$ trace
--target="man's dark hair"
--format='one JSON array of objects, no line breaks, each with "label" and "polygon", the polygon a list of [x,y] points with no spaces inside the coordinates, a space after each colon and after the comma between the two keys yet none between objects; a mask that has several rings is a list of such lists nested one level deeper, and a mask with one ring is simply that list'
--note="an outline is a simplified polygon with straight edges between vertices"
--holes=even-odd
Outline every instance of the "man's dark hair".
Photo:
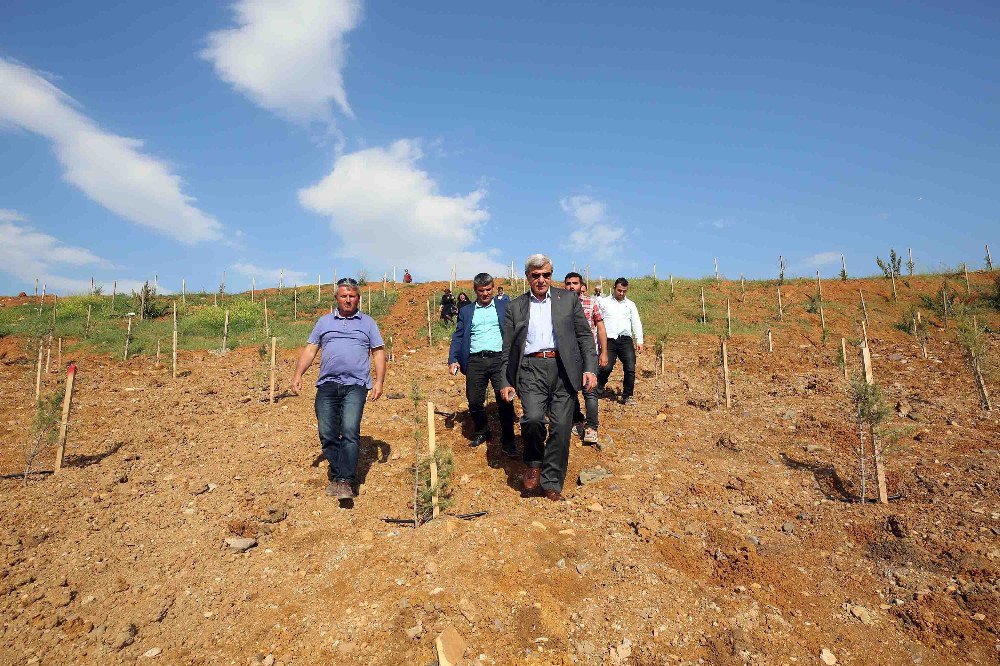
[{"label": "man's dark hair", "polygon": [[481,287],[493,284],[494,279],[489,273],[483,272],[476,275],[473,280],[473,284],[475,288]]},{"label": "man's dark hair", "polygon": [[565,275],[564,282],[565,282],[572,278],[576,278],[583,282],[582,275],[577,272],[570,272]]},{"label": "man's dark hair", "polygon": [[629,283],[627,279],[623,277],[620,277],[615,280],[614,285],[616,288],[618,285],[622,285],[628,288],[629,284]]}]

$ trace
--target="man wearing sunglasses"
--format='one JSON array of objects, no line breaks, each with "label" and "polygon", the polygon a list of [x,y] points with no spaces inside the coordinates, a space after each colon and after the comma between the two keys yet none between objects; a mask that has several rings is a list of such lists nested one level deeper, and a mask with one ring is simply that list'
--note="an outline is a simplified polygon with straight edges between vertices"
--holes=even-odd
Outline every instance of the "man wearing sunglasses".
[{"label": "man wearing sunglasses", "polygon": [[503,400],[512,401],[516,393],[522,403],[521,433],[524,446],[522,457],[527,467],[523,475],[523,487],[528,494],[540,490],[549,500],[560,501],[568,463],[570,438],[574,412],[574,396],[582,389],[590,392],[597,384],[597,355],[593,336],[577,294],[551,286],[552,262],[546,255],[534,254],[525,261],[525,272],[530,288],[528,292],[512,300],[506,310],[501,357],[501,376],[506,385],[500,392]]},{"label": "man wearing sunglasses", "polygon": [[[320,370],[316,385],[315,407],[322,450],[328,460],[330,481],[325,493],[340,500],[353,500],[360,443],[360,425],[366,399],[375,400],[382,396],[386,365],[383,339],[374,319],[359,311],[360,293],[357,281],[350,278],[338,280],[336,292],[337,309],[332,313],[322,316],[316,324],[298,361],[291,388],[297,395],[301,390],[302,376],[311,365],[318,351],[322,349]],[[371,359],[375,364],[375,380],[371,378]]]}]

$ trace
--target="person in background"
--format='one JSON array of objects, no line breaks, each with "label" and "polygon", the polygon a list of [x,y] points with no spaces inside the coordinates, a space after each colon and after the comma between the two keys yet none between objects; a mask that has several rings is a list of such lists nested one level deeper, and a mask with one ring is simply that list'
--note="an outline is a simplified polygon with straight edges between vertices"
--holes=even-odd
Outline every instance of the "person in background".
[{"label": "person in background", "polygon": [[643,348],[643,332],[640,318],[635,303],[627,298],[628,280],[622,276],[615,280],[613,295],[601,298],[598,302],[604,318],[608,341],[608,364],[600,370],[598,377],[598,389],[603,395],[607,380],[613,370],[617,358],[621,358],[624,374],[622,402],[633,407],[636,403],[634,398],[636,353],[641,353]]},{"label": "person in background", "polygon": [[[608,361],[607,352],[607,337],[603,317],[595,299],[586,295],[586,283],[582,282],[582,276],[576,272],[569,272],[564,279],[564,289],[578,294],[584,313],[593,335],[598,356],[598,369],[606,366]],[[590,390],[584,390],[584,397],[586,409],[586,416],[581,412],[578,394],[574,394],[575,411],[574,420],[578,425],[584,444],[596,444],[598,440],[599,414],[599,395],[595,387]]]},{"label": "person in background", "polygon": [[412,283],[412,276],[409,272],[408,269],[404,269],[403,280],[404,284],[408,284]]},{"label": "person in background", "polygon": [[457,301],[457,305],[459,312],[465,307],[471,304],[471,301],[469,297],[465,292],[461,292],[458,296]]},{"label": "person in background", "polygon": [[497,403],[501,428],[501,443],[503,452],[509,457],[517,457],[517,451],[514,441],[514,407],[512,403],[501,398],[500,391],[503,385],[500,370],[502,343],[502,324],[505,318],[507,303],[493,297],[494,280],[489,273],[481,273],[474,276],[473,283],[477,298],[474,306],[460,309],[449,352],[449,370],[455,375],[460,369],[466,377],[466,394],[475,431],[469,446],[476,447],[491,440],[485,406],[487,386],[492,383]]},{"label": "person in background", "polygon": [[446,322],[452,322],[454,316],[457,310],[455,299],[450,288],[446,288],[440,302],[440,319]]},{"label": "person in background", "polygon": [[511,301],[506,310],[500,368],[504,386],[501,397],[508,402],[520,396],[523,409],[521,432],[524,448],[522,456],[527,467],[523,475],[523,488],[529,494],[541,489],[545,497],[553,501],[563,500],[562,490],[567,470],[573,413],[573,396],[582,388],[589,391],[596,386],[597,358],[593,337],[576,294],[551,286],[552,262],[546,255],[533,254],[525,261],[525,273],[531,290]]},{"label": "person in background", "polygon": [[[291,385],[292,391],[297,394],[301,391],[302,377],[312,363],[318,351],[322,350],[315,405],[319,437],[323,451],[329,463],[327,495],[342,500],[353,500],[360,443],[360,426],[366,400],[376,400],[382,395],[386,368],[386,358],[383,340],[375,320],[359,311],[360,293],[357,281],[352,278],[343,278],[337,282],[336,296],[337,308],[333,313],[324,315],[317,321],[299,358]],[[375,380],[371,376],[372,359],[375,366]]]},{"label": "person in background", "polygon": [[497,288],[497,293],[494,299],[499,302],[503,302],[507,303],[510,299],[508,295],[505,294],[503,285]]}]

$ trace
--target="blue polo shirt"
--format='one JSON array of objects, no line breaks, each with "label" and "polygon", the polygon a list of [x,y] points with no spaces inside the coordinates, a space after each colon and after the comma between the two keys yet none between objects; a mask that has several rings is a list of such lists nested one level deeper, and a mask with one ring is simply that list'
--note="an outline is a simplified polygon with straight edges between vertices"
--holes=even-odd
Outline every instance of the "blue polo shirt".
[{"label": "blue polo shirt", "polygon": [[483,351],[501,352],[502,348],[502,332],[499,322],[495,301],[491,300],[489,304],[485,306],[480,305],[478,301],[475,302],[472,316],[470,344],[470,353],[477,353]]},{"label": "blue polo shirt", "polygon": [[359,311],[348,317],[341,316],[339,309],[335,309],[333,314],[324,315],[317,322],[308,339],[309,344],[319,345],[321,349],[321,363],[317,386],[327,382],[334,382],[344,385],[360,385],[370,389],[372,385],[370,351],[385,345],[375,320],[369,316]]}]

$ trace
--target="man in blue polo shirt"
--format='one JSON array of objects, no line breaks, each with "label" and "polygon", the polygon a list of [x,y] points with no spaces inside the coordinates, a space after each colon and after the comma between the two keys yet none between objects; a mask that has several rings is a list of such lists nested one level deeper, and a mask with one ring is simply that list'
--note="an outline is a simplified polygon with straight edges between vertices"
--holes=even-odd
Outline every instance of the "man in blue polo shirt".
[{"label": "man in blue polo shirt", "polygon": [[488,384],[492,382],[498,407],[501,429],[501,442],[503,450],[509,457],[517,457],[517,452],[514,442],[514,408],[512,403],[500,399],[499,392],[503,384],[499,372],[501,351],[503,343],[502,326],[506,312],[507,302],[493,297],[494,279],[489,273],[481,273],[474,276],[473,283],[477,298],[474,305],[460,309],[449,352],[449,367],[452,374],[462,371],[466,376],[466,391],[470,415],[473,419],[474,433],[470,446],[478,446],[489,441],[491,437],[484,405]]},{"label": "man in blue polo shirt", "polygon": [[[318,351],[322,349],[320,371],[316,386],[315,407],[322,450],[328,460],[330,482],[325,493],[340,500],[353,499],[360,440],[360,425],[366,399],[376,400],[382,395],[386,364],[383,340],[375,320],[359,311],[360,295],[357,282],[349,277],[338,281],[336,294],[337,310],[321,317],[316,324],[300,356],[292,382],[292,391],[300,393],[302,376],[311,365]],[[370,370],[372,357],[375,365],[375,378],[373,383]]]}]

